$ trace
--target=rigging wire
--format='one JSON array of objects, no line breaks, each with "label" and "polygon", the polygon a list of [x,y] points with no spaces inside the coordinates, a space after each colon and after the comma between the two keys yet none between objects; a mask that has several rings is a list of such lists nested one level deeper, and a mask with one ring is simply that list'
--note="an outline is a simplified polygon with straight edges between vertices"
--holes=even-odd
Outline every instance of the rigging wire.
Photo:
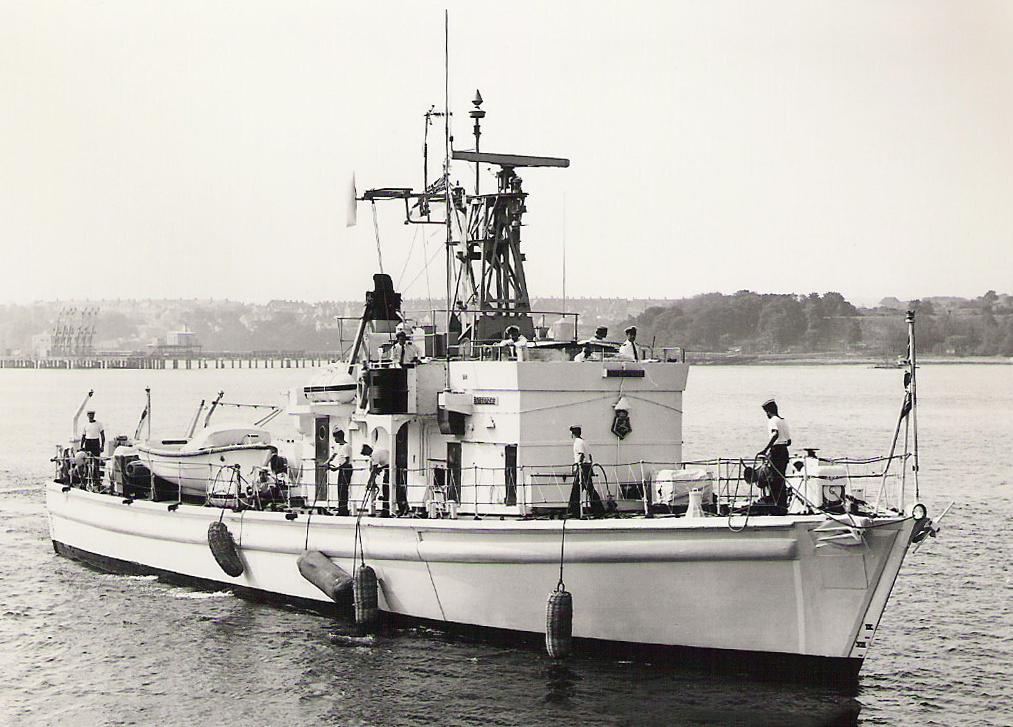
[{"label": "rigging wire", "polygon": [[381,248],[377,217],[377,209],[375,199],[371,203],[374,232],[377,250],[378,262],[380,272],[383,273],[382,253]]},{"label": "rigging wire", "polygon": [[[405,285],[403,290],[409,290],[414,283],[428,271],[430,265],[435,259],[438,256],[442,253],[442,249],[438,249],[426,262],[422,270],[410,281]],[[430,304],[432,303],[431,294],[430,292]],[[428,275],[427,277],[427,285],[428,283]]]},{"label": "rigging wire", "polygon": [[557,591],[561,591],[565,590],[563,579],[565,539],[565,529],[569,512],[567,509],[567,515],[563,517],[561,532],[561,538],[559,579],[557,585]]},{"label": "rigging wire", "polygon": [[406,257],[400,274],[396,284],[395,289],[404,292],[402,288],[402,283],[416,245],[421,231],[421,227],[416,227],[411,244]]},{"label": "rigging wire", "polygon": [[[427,298],[429,310],[433,309],[433,303],[431,285],[429,274],[429,266],[431,259],[429,256],[429,236],[424,233],[422,237],[423,243],[423,258],[426,262],[424,263],[422,272],[425,276]],[[431,323],[435,326],[436,322],[434,319]]]}]

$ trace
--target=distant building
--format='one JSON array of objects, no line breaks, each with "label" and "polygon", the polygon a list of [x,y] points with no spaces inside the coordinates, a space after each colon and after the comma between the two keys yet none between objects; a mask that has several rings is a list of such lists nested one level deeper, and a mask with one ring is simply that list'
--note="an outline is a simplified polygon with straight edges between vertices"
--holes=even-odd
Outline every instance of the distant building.
[{"label": "distant building", "polygon": [[53,347],[53,333],[46,332],[32,336],[32,347],[33,355],[37,358],[48,358],[52,355]]},{"label": "distant building", "polygon": [[195,333],[184,328],[184,331],[168,332],[164,340],[160,339],[151,345],[150,355],[154,357],[171,358],[177,357],[182,358],[196,357],[200,356],[202,347],[197,338]]}]

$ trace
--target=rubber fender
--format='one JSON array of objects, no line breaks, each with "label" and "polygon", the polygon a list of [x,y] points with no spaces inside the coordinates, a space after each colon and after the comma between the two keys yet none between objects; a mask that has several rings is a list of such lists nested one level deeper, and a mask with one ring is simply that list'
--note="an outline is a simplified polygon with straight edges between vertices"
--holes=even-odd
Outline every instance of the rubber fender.
[{"label": "rubber fender", "polygon": [[225,524],[219,521],[210,523],[208,530],[208,544],[217,563],[228,576],[237,577],[243,574],[244,570],[243,564],[239,557],[233,537]]},{"label": "rubber fender", "polygon": [[374,623],[377,619],[379,614],[378,603],[378,581],[374,570],[369,565],[361,565],[355,572],[353,579],[353,602],[356,624],[367,625]]},{"label": "rubber fender", "polygon": [[297,561],[298,570],[302,576],[335,602],[345,602],[352,587],[352,577],[321,552],[307,550],[300,555]]},{"label": "rubber fender", "polygon": [[549,655],[555,659],[564,658],[570,654],[572,649],[572,631],[573,609],[572,594],[560,588],[552,593],[548,599],[546,613],[546,648]]}]

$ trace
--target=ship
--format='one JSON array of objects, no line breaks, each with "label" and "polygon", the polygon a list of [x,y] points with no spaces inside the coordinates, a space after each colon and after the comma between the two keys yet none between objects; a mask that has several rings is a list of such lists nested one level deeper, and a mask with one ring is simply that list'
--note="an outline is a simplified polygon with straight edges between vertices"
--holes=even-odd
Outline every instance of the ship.
[{"label": "ship", "polygon": [[[50,533],[56,552],[112,572],[156,575],[169,581],[368,620],[414,623],[526,641],[545,639],[550,652],[666,653],[683,663],[722,664],[811,681],[856,682],[907,553],[936,530],[918,496],[917,451],[896,451],[916,425],[914,314],[909,314],[908,369],[892,451],[876,457],[819,457],[814,449],[793,452],[783,476],[791,501],[783,508],[762,488],[761,463],[735,457],[686,463],[683,456],[683,403],[690,367],[679,347],[601,345],[582,356],[579,315],[531,309],[521,239],[527,197],[519,174],[564,173],[568,159],[479,151],[483,100],[477,92],[472,109],[474,149],[455,149],[446,133],[443,170],[421,188],[381,187],[354,194],[355,205],[403,204],[405,224],[444,227],[447,267],[447,303],[444,310],[406,311],[389,275],[377,273],[364,295],[361,319],[348,354],[290,393],[286,408],[298,440],[286,466],[264,469],[278,495],[262,501],[241,473],[200,478],[235,485],[231,495],[168,484],[147,470],[139,481],[117,481],[108,462],[71,475],[79,456],[72,446],[57,451],[57,475],[46,491]],[[462,164],[476,172],[472,189],[451,182],[451,169]],[[496,188],[481,190],[479,169],[495,171]],[[545,321],[570,320],[557,338]],[[573,460],[577,435],[586,460]]]}]

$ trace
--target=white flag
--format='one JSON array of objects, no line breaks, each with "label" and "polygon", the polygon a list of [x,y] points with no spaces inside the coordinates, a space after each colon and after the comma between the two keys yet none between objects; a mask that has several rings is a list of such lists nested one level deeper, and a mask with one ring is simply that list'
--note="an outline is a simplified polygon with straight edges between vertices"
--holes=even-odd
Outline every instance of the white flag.
[{"label": "white flag", "polygon": [[357,217],[357,197],[354,170],[352,173],[348,199],[347,202],[348,206],[346,212],[346,227],[351,227],[356,225]]}]

